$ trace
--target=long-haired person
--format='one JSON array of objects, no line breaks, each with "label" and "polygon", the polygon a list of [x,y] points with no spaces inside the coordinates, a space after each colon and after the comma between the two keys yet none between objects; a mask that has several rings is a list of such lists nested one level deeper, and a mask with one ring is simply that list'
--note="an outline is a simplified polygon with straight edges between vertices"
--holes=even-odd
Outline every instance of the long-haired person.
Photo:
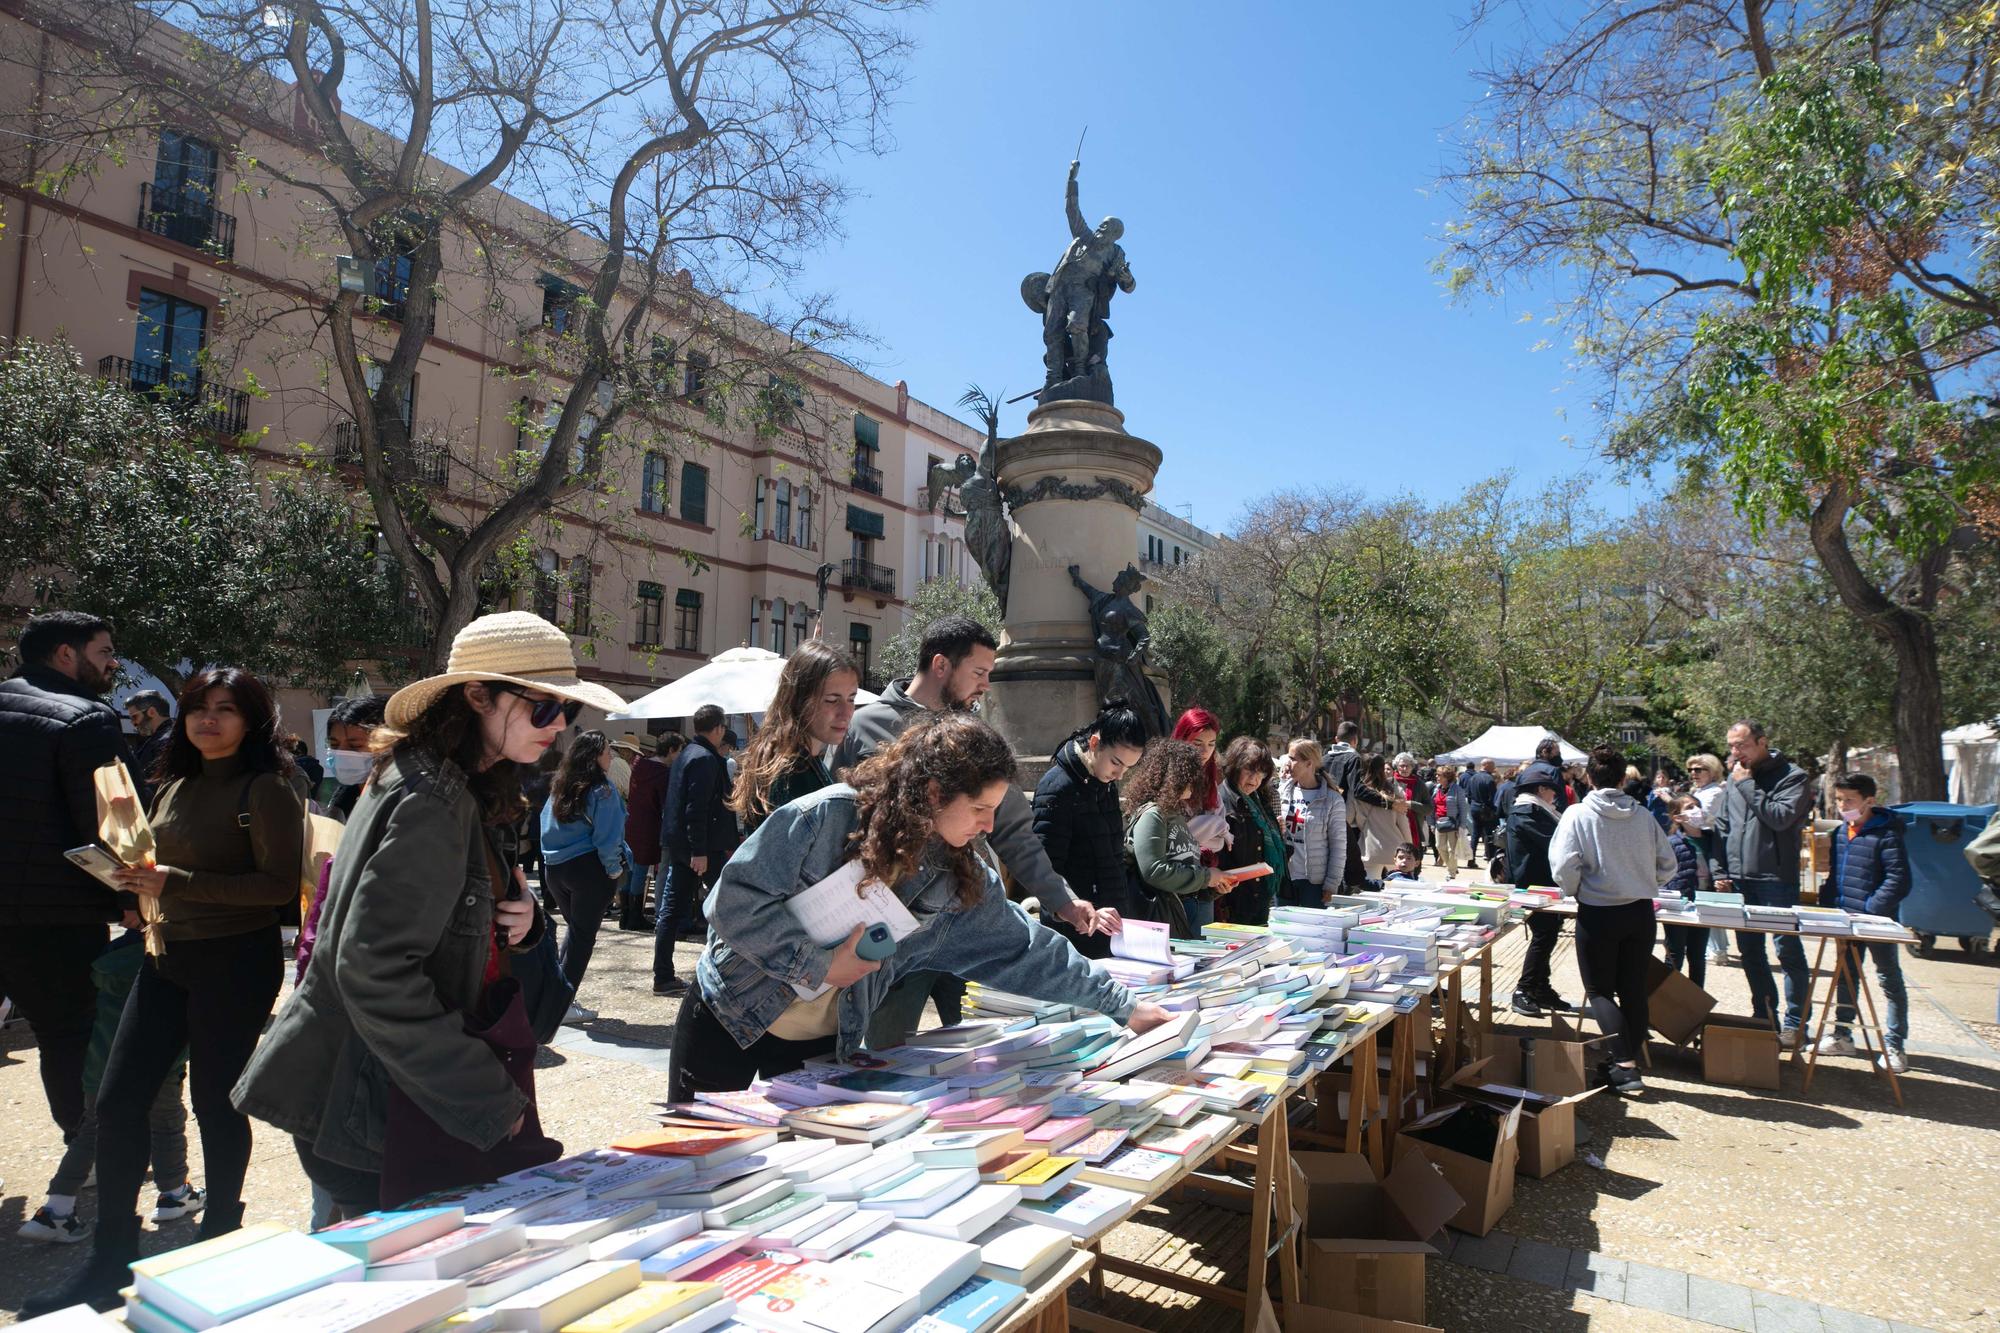
[{"label": "long-haired person", "polygon": [[[1135,906],[1129,899],[1125,869],[1123,821],[1117,783],[1141,757],[1146,741],[1145,726],[1137,711],[1121,698],[1108,701],[1095,718],[1059,745],[1050,765],[1038,782],[1033,803],[1034,828],[1054,868],[1077,897],[1096,907],[1124,911]],[[1041,918],[1088,958],[1105,957],[1109,951],[1109,936],[1080,933],[1051,911]]]},{"label": "long-haired person", "polygon": [[1226,841],[1226,822],[1221,813],[1219,788],[1221,777],[1217,756],[1221,724],[1216,715],[1201,707],[1190,707],[1177,719],[1172,732],[1172,739],[1190,744],[1196,750],[1200,763],[1200,778],[1189,823],[1191,831],[1201,849],[1203,863],[1213,866]]},{"label": "long-haired person", "polygon": [[1281,900],[1289,906],[1320,907],[1343,886],[1350,831],[1348,810],[1337,782],[1324,765],[1325,757],[1317,741],[1301,736],[1289,742],[1287,771],[1278,789],[1280,827],[1286,844],[1285,883],[1281,889]]},{"label": "long-haired person", "polygon": [[251,1151],[250,1122],[230,1103],[230,1091],[250,1058],[282,984],[279,912],[300,894],[305,810],[291,782],[292,766],[279,732],[277,707],[266,685],[246,671],[220,666],[195,673],[180,693],[178,724],[161,764],[150,818],[156,842],[156,865],[117,871],[120,886],[157,904],[164,951],[145,960],[126,1003],[105,1067],[97,1101],[99,1222],[90,1260],[71,1282],[30,1302],[36,1312],[86,1302],[103,1309],[116,1303],[130,1263],[138,1257],[137,1199],[150,1151],[149,1114],[165,1080],[187,1051],[192,1104],[199,1124],[209,1197],[199,1231],[204,1239],[238,1229],[243,1214],[242,1189]]},{"label": "long-haired person", "polygon": [[738,760],[736,780],[729,803],[747,832],[753,832],[773,810],[833,783],[825,762],[844,739],[855,712],[861,673],[849,655],[822,639],[810,639],[798,646],[787,660],[763,724]]},{"label": "long-haired person", "polygon": [[1132,871],[1177,937],[1199,937],[1202,927],[1213,921],[1214,898],[1228,890],[1228,879],[1218,870],[1202,863],[1202,850],[1188,824],[1197,810],[1203,770],[1201,752],[1190,742],[1158,739],[1149,745],[1125,782],[1122,799],[1125,821],[1125,853]]},{"label": "long-haired person", "polygon": [[[618,889],[630,879],[633,859],[623,840],[627,821],[625,803],[610,775],[613,753],[605,733],[591,730],[578,733],[558,769],[541,819],[540,846],[548,889],[568,926],[560,950],[562,971],[572,987],[580,991],[602,923]],[[574,1002],[564,1022],[575,1024],[593,1022],[597,1013]]]},{"label": "long-haired person", "polygon": [[1268,924],[1274,888],[1286,876],[1286,846],[1279,832],[1273,804],[1275,765],[1267,747],[1248,736],[1232,740],[1220,763],[1222,778],[1219,790],[1222,809],[1231,834],[1230,843],[1219,856],[1219,868],[1234,870],[1261,864],[1271,866],[1273,873],[1236,882],[1229,895],[1232,922],[1260,926]]},{"label": "long-haired person", "polygon": [[[669,1100],[684,1100],[696,1091],[736,1090],[831,1051],[846,1056],[862,1045],[874,1009],[901,974],[935,969],[1045,1000],[1098,1010],[1143,1031],[1165,1020],[1165,1012],[1097,973],[1058,935],[1034,922],[1005,896],[997,873],[977,846],[1015,774],[1014,754],[991,727],[964,713],[928,713],[851,771],[853,786],[835,785],[773,810],[722,871],[710,900],[710,938],[697,965],[697,985],[682,1003],[672,1044]],[[860,927],[832,949],[816,945],[790,909],[789,899],[858,859],[864,881],[888,885],[920,924],[883,963],[859,958]],[[822,991],[814,998],[802,998],[799,988]]]},{"label": "long-haired person", "polygon": [[381,1197],[386,1108],[393,1085],[447,1134],[477,1149],[492,1150],[522,1129],[529,1103],[489,1044],[466,1028],[486,989],[502,975],[504,954],[534,945],[546,925],[514,868],[515,836],[525,809],[519,776],[533,767],[584,705],[611,710],[623,705],[611,690],[578,679],[569,637],[553,625],[525,612],[506,612],[477,618],[456,636],[445,673],[407,686],[390,699],[377,769],[350,817],[322,912],[319,941],[303,980],[285,1005],[235,1091],[239,1108],[291,1134],[306,1174],[351,1214],[402,1201]]},{"label": "long-haired person", "polygon": [[1407,838],[1407,802],[1391,775],[1385,757],[1379,753],[1366,756],[1357,785],[1358,830],[1362,840],[1362,858],[1366,877],[1378,879],[1384,875],[1397,850]]}]

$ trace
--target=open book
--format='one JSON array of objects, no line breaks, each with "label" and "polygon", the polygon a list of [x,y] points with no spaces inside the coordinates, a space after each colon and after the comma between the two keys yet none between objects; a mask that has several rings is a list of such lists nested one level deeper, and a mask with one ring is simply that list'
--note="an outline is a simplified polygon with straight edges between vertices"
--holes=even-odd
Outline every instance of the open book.
[{"label": "open book", "polygon": [[[888,887],[875,879],[863,883],[864,867],[858,858],[843,865],[832,874],[790,898],[789,908],[815,944],[828,949],[842,944],[855,927],[883,923],[898,942],[915,932],[920,924]],[[794,985],[801,998],[809,1000],[824,996],[832,988],[824,984],[816,988]]]}]

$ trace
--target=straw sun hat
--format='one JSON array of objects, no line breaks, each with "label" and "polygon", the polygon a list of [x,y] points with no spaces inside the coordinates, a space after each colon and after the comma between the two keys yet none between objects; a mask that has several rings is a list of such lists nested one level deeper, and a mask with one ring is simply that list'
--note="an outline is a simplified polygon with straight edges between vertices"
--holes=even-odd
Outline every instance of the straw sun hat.
[{"label": "straw sun hat", "polygon": [[417,681],[394,693],[386,707],[386,721],[393,727],[406,728],[453,685],[477,681],[507,682],[544,692],[608,712],[623,710],[626,700],[605,686],[580,680],[569,635],[539,616],[525,612],[501,612],[476,618],[455,636],[445,673]]}]

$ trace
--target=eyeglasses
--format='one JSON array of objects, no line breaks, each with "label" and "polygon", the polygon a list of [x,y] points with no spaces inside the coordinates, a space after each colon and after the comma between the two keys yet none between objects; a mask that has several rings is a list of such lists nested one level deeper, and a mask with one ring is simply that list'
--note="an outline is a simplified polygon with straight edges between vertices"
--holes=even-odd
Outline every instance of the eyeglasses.
[{"label": "eyeglasses", "polygon": [[528,688],[505,682],[489,682],[489,688],[495,692],[511,694],[521,698],[530,706],[529,719],[534,728],[545,728],[554,725],[559,716],[566,725],[574,723],[584,707],[581,703],[552,696],[538,697],[529,693]]}]

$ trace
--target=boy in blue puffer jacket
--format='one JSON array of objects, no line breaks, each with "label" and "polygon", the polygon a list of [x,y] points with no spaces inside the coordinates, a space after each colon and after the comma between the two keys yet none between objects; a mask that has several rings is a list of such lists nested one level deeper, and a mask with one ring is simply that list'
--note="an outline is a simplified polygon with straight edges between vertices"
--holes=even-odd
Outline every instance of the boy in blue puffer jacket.
[{"label": "boy in blue puffer jacket", "polygon": [[[1831,872],[1821,889],[1821,904],[1859,913],[1895,918],[1911,884],[1901,825],[1894,815],[1876,805],[1877,785],[1871,776],[1854,772],[1837,780],[1833,788],[1843,825],[1832,834]],[[1849,946],[1873,959],[1886,1007],[1885,1064],[1897,1074],[1906,1070],[1904,1049],[1908,1034],[1907,994],[1900,966],[1901,946],[1891,942],[1869,942]],[[1841,976],[1834,1031],[1822,1035],[1818,1049],[1821,1055],[1852,1055],[1858,1053],[1850,1035],[1855,1016],[1855,985],[1851,975]]]}]

